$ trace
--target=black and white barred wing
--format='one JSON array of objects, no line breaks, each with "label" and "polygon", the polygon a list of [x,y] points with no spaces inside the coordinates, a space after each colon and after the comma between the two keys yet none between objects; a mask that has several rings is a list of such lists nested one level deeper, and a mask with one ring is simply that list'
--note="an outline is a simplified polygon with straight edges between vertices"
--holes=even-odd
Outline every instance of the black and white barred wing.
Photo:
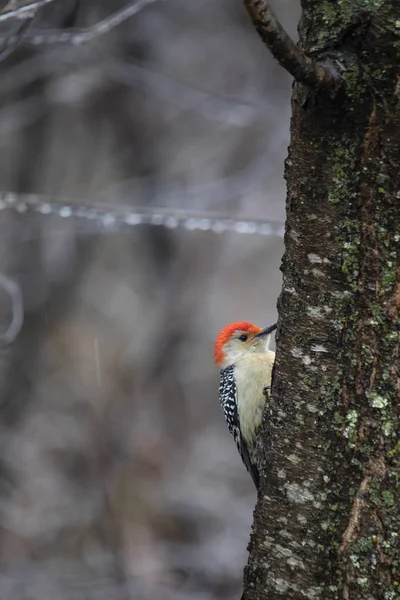
[{"label": "black and white barred wing", "polygon": [[222,370],[219,389],[219,396],[220,402],[229,431],[233,437],[240,455],[244,464],[251,475],[256,487],[259,488],[259,472],[256,464],[252,463],[249,453],[247,444],[241,433],[238,411],[237,395],[237,391],[234,374],[234,367],[230,366]]}]

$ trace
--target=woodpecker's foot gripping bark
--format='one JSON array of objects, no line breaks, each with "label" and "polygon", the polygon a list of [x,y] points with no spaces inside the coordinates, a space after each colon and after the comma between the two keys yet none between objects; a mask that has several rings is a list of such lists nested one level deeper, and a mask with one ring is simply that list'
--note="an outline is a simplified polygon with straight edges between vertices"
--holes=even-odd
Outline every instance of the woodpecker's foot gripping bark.
[{"label": "woodpecker's foot gripping bark", "polygon": [[266,399],[269,400],[270,396],[271,386],[267,386],[263,388],[263,393]]}]

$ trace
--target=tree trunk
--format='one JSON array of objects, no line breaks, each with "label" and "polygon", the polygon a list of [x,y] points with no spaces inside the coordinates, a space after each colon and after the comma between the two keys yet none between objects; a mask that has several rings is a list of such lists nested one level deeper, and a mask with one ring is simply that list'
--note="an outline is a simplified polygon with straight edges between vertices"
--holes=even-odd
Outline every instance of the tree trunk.
[{"label": "tree trunk", "polygon": [[260,442],[265,456],[264,474],[255,514],[248,566],[245,572],[245,599],[392,600],[400,599],[400,317],[400,0],[323,1],[304,0],[300,34],[301,46],[308,55],[321,61],[327,54],[345,68],[340,92],[313,90],[295,82],[292,101],[291,144],[286,166],[287,196],[286,250],[283,260],[283,288],[278,302],[279,314],[276,361],[271,402],[267,408]]}]

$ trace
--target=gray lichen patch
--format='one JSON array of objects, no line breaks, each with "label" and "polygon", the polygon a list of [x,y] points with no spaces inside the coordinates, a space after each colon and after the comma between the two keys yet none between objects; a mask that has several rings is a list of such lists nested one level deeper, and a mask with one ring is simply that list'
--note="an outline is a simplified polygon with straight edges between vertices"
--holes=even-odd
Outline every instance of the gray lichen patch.
[{"label": "gray lichen patch", "polygon": [[301,486],[296,483],[286,483],[284,486],[288,499],[293,502],[302,504],[306,502],[314,500],[314,496],[307,487]]},{"label": "gray lichen patch", "polygon": [[291,568],[296,569],[301,569],[305,570],[306,567],[303,561],[300,557],[293,555],[287,560],[287,563]]}]

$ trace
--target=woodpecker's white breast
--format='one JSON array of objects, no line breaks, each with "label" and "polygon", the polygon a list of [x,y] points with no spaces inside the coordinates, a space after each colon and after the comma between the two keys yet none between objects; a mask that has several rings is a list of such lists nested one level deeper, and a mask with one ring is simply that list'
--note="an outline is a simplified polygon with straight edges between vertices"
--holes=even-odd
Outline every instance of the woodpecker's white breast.
[{"label": "woodpecker's white breast", "polygon": [[266,400],[263,390],[271,385],[272,369],[275,357],[275,353],[271,351],[263,353],[250,354],[246,355],[237,362],[234,368],[237,391],[238,414],[240,423],[241,433],[249,447],[253,445],[258,428],[261,424],[262,420],[262,415]]}]

